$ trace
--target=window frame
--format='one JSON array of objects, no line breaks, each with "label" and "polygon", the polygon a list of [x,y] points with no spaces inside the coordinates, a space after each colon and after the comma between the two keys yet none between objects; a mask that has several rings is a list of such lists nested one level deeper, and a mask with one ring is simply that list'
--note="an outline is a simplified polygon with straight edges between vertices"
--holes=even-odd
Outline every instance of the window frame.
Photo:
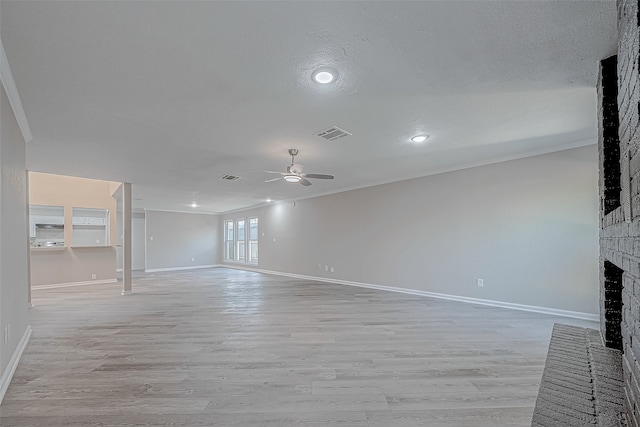
[{"label": "window frame", "polygon": [[[224,248],[223,261],[227,263],[249,264],[258,265],[259,231],[259,217],[241,217],[239,218],[224,220],[223,241]],[[251,239],[251,225],[254,220],[256,224],[255,239]],[[251,250],[255,247],[255,252]],[[242,228],[243,233],[239,232]],[[254,257],[251,256],[255,253]]]},{"label": "window frame", "polygon": [[[258,217],[251,217],[247,219],[249,225],[247,234],[247,255],[246,257],[247,263],[258,264],[259,256],[258,258],[259,238],[259,221]],[[255,220],[256,224],[256,234],[255,239],[251,239],[251,222]],[[252,257],[252,243],[255,242],[255,249],[256,247],[255,254],[256,252],[255,261]]]},{"label": "window frame", "polygon": [[[235,227],[235,220],[224,220],[224,261],[234,261],[235,245],[235,238],[236,234]],[[231,232],[232,236],[229,239],[229,224],[231,224]]]},{"label": "window frame", "polygon": [[[236,238],[236,245],[234,255],[234,261],[240,263],[246,263],[247,255],[247,226],[246,228],[247,220],[244,218],[238,218],[235,220]],[[242,223],[242,236],[242,240],[240,237],[240,223]]]}]

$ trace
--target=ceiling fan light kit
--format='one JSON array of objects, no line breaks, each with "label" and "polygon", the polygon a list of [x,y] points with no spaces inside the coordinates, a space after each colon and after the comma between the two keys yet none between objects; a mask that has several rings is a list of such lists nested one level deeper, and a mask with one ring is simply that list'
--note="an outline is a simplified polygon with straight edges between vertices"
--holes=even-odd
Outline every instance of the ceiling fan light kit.
[{"label": "ceiling fan light kit", "polygon": [[291,175],[285,175],[284,177],[285,181],[290,182],[296,183],[300,181],[301,179],[301,177],[297,175],[293,174],[289,174]]}]

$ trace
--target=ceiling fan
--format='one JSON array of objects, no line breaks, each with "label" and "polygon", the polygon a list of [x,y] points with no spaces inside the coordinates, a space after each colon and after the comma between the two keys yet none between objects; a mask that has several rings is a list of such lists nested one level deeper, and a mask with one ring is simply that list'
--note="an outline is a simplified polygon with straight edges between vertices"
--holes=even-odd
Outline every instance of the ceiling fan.
[{"label": "ceiling fan", "polygon": [[291,164],[286,168],[286,172],[264,171],[270,173],[280,174],[282,176],[280,177],[267,180],[264,182],[270,182],[282,179],[288,182],[299,183],[305,186],[308,186],[312,184],[307,178],[316,179],[334,179],[334,175],[322,174],[311,174],[303,173],[303,165],[294,163],[295,157],[298,153],[298,149],[289,149],[288,152],[292,157]]}]

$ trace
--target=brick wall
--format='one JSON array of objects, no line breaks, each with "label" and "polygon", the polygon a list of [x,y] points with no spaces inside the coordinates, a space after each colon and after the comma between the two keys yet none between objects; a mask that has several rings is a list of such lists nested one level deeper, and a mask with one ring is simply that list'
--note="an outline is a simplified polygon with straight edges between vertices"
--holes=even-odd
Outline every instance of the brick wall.
[{"label": "brick wall", "polygon": [[[640,78],[638,61],[640,55],[639,28],[640,0],[618,0],[618,36],[617,75],[610,73],[611,65],[615,58],[602,61],[600,82],[598,87],[600,128],[599,139],[600,167],[601,227],[600,233],[601,299],[601,330],[605,343],[611,347],[621,346],[624,353],[623,362],[626,402],[631,424],[636,427],[640,427],[640,153],[640,132],[639,125],[640,103]],[[618,122],[617,141],[610,127],[616,123],[615,114]],[[616,88],[617,106],[611,102],[611,97]],[[622,276],[622,288],[615,284]]]}]

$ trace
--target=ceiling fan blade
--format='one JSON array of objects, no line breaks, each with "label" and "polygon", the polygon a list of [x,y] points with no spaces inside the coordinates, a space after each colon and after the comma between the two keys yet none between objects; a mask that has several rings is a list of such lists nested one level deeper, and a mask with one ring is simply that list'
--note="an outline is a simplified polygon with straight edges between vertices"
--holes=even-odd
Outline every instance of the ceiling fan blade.
[{"label": "ceiling fan blade", "polygon": [[282,174],[280,175],[284,174],[282,172],[270,171],[265,170],[264,172],[267,173]]},{"label": "ceiling fan blade", "polygon": [[312,183],[304,178],[300,178],[302,179],[298,182],[304,186],[308,186],[312,185]]},{"label": "ceiling fan blade", "polygon": [[267,182],[271,182],[283,179],[280,177],[276,178],[275,178],[264,181],[265,183]]},{"label": "ceiling fan blade", "polygon": [[334,179],[334,177],[333,175],[323,174],[305,174],[304,176],[305,178],[320,179]]}]

